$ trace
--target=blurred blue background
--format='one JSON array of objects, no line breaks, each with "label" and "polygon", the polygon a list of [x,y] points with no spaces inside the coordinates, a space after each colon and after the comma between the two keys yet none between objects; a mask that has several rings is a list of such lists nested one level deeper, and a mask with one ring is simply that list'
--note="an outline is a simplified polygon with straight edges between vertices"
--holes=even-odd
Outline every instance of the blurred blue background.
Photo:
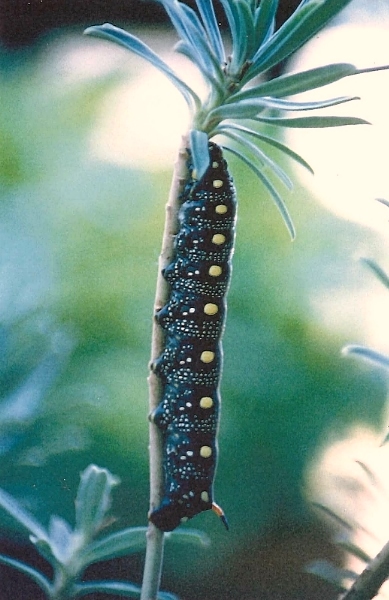
[{"label": "blurred blue background", "polygon": [[[92,462],[109,469],[123,481],[114,496],[115,527],[145,524],[148,505],[148,469],[147,376],[154,291],[164,215],[177,139],[146,128],[151,115],[131,106],[131,90],[140,89],[148,70],[143,63],[100,41],[82,38],[82,26],[71,29],[60,28],[16,49],[5,43],[1,58],[0,167],[0,344],[1,401],[0,406],[0,484],[46,524],[52,512],[72,520],[79,472]],[[211,549],[199,551],[171,544],[167,547],[164,586],[187,598],[254,598],[260,594],[270,598],[330,595],[330,589],[300,571],[308,560],[331,554],[326,533],[312,520],[303,492],[305,467],[328,438],[344,436],[352,424],[362,422],[379,429],[385,404],[385,382],[378,372],[340,357],[340,348],[350,341],[364,341],[357,299],[371,288],[373,277],[354,261],[354,250],[362,244],[368,250],[375,247],[376,235],[365,227],[337,218],[297,183],[293,194],[284,194],[297,228],[298,238],[292,244],[274,206],[252,175],[231,158],[230,165],[238,189],[239,216],[232,282],[228,300],[228,319],[224,339],[223,410],[219,439],[220,455],[215,494],[228,516],[232,530],[227,534],[212,514],[203,514],[189,524],[208,531],[212,539]],[[134,560],[123,559],[107,566],[108,576],[140,578],[141,558]],[[168,52],[172,41],[164,29],[147,28],[143,32],[152,45]],[[13,524],[4,521],[4,551],[27,553],[23,536],[13,547]],[[348,316],[343,325],[320,310],[320,299],[329,299]],[[158,110],[160,87],[147,78],[145,88]],[[142,141],[131,145],[133,120],[137,121]],[[123,149],[109,125],[112,121],[123,134]],[[16,597],[11,584],[0,597]],[[26,590],[24,580],[12,584]]]}]

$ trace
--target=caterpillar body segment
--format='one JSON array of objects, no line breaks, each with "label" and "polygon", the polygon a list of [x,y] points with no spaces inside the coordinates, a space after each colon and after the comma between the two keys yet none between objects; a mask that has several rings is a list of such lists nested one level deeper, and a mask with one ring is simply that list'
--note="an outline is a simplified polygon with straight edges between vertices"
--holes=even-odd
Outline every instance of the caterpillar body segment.
[{"label": "caterpillar body segment", "polygon": [[181,523],[206,510],[213,510],[228,528],[223,510],[213,501],[213,484],[217,462],[217,435],[220,411],[220,380],[222,369],[222,355],[221,338],[223,333],[226,313],[226,296],[229,286],[235,235],[236,201],[235,189],[220,147],[210,142],[210,165],[201,180],[196,181],[189,150],[188,166],[189,176],[180,200],[179,227],[174,246],[175,254],[173,261],[163,270],[163,276],[170,285],[170,296],[167,304],[154,316],[165,332],[165,348],[151,367],[161,380],[163,387],[162,400],[150,419],[163,431],[165,488],[161,503],[148,517],[162,531],[171,531]]}]

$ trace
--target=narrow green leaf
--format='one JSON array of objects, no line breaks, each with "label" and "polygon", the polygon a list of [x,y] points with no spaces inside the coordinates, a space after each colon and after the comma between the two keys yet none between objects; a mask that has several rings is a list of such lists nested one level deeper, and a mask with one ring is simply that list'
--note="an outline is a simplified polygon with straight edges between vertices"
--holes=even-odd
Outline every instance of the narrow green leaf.
[{"label": "narrow green leaf", "polygon": [[[209,112],[208,120],[212,121],[216,120],[221,121],[225,119],[255,119],[259,114],[265,110],[273,110],[271,109],[293,111],[314,110],[322,108],[326,108],[359,99],[356,97],[347,97],[337,98],[315,102],[291,102],[287,100],[281,100],[277,98],[257,98],[250,100],[241,100],[232,104],[225,104]],[[308,117],[311,119],[323,119],[323,123],[329,123],[331,119],[338,119],[343,117]],[[283,126],[287,127],[318,127],[318,125],[302,125],[293,124]],[[270,119],[273,124],[280,124],[274,121],[283,119],[285,123],[289,120],[284,118],[277,119],[270,117],[265,118]],[[337,125],[321,125],[321,127],[334,127]],[[344,117],[342,118],[347,120],[351,117]]]},{"label": "narrow green leaf", "polygon": [[224,127],[220,127],[219,132],[240,144],[252,153],[262,165],[269,167],[285,186],[290,190],[293,188],[293,183],[283,169],[260,149],[254,144],[238,133],[236,131],[232,130],[227,125]]},{"label": "narrow green leaf", "polygon": [[257,98],[263,96],[283,97],[297,94],[322,87],[348,76],[358,74],[358,70],[354,65],[347,63],[336,63],[292,74],[285,74],[250,88],[231,95],[227,102],[236,102],[247,99]]},{"label": "narrow green leaf", "polygon": [[181,17],[189,36],[193,50],[197,53],[197,60],[194,64],[199,67],[202,65],[201,71],[209,74],[207,76],[214,76],[220,84],[223,80],[222,68],[207,39],[206,33],[199,19],[194,11],[189,7],[181,3],[175,3],[181,5]]},{"label": "narrow green leaf", "polygon": [[257,100],[258,104],[268,109],[272,109],[288,111],[300,111],[313,110],[331,107],[355,100],[359,100],[359,97],[344,96],[320,101],[302,102],[295,102],[287,100],[269,97],[264,97]]},{"label": "narrow green leaf", "polygon": [[192,153],[194,168],[196,172],[196,176],[199,181],[202,178],[206,171],[209,165],[210,158],[208,144],[208,136],[205,132],[194,129],[190,130],[190,145]]},{"label": "narrow green leaf", "polygon": [[[284,153],[297,162],[313,174],[314,174],[312,167],[297,153],[295,152],[287,146],[275,139],[271,137],[253,130],[237,124],[233,123],[228,123],[228,128],[233,129],[252,136],[259,140],[276,148]],[[219,134],[220,126],[212,134],[211,136]],[[222,124],[221,128],[225,127]]]},{"label": "narrow green leaf", "polygon": [[223,78],[221,67],[209,44],[206,32],[197,15],[190,7],[176,0],[162,0],[168,15],[182,40],[187,47],[184,53],[190,58],[195,65],[201,72],[206,80],[220,88]]},{"label": "narrow green leaf", "polygon": [[54,568],[58,568],[58,560],[55,551],[52,546],[52,543],[46,539],[38,538],[33,535],[30,535],[30,540],[31,542],[42,557],[46,559]]},{"label": "narrow green leaf", "polygon": [[38,571],[26,564],[22,562],[0,554],[0,562],[17,570],[23,573],[32,579],[44,592],[48,598],[51,598],[53,593],[52,586],[49,580],[42,574]]},{"label": "narrow green leaf", "polygon": [[253,19],[249,6],[245,0],[235,0],[234,4],[237,10],[240,26],[240,42],[238,48],[232,48],[233,60],[234,63],[234,54],[237,53],[237,62],[236,67],[237,71],[240,71],[244,63],[251,58],[252,54],[255,50],[255,42],[254,38],[255,34]]},{"label": "narrow green leaf", "polygon": [[296,49],[302,45],[306,30],[304,24],[312,14],[316,4],[316,0],[313,0],[313,3],[305,6],[300,5],[292,14],[289,18],[257,51],[252,59],[252,63],[246,74],[244,82],[251,80],[256,75],[267,70],[281,61],[292,53],[290,49],[294,48]]},{"label": "narrow green leaf", "polygon": [[31,534],[41,539],[48,540],[48,535],[46,531],[40,523],[27,511],[23,508],[19,502],[4,490],[0,489],[0,506]]},{"label": "narrow green leaf", "polygon": [[312,2],[301,4],[291,16],[273,36],[259,50],[253,59],[253,63],[246,74],[245,81],[248,81],[256,75],[269,69],[287,58],[324,27],[324,25],[343,9],[351,0],[312,0]]},{"label": "narrow green leaf", "polygon": [[389,201],[385,199],[381,198],[377,198],[376,200],[382,204],[388,207],[389,207]]},{"label": "narrow green leaf", "polygon": [[262,102],[261,104],[259,100],[245,100],[232,104],[224,104],[210,111],[208,116],[209,122],[217,121],[221,121],[225,119],[251,119],[257,116],[257,114],[265,109]]},{"label": "narrow green leaf", "polygon": [[205,28],[207,32],[213,50],[220,64],[225,63],[225,55],[223,43],[213,6],[212,0],[196,0],[197,5]]},{"label": "narrow green leaf", "polygon": [[174,47],[175,51],[182,54],[187,57],[190,61],[194,63],[199,70],[203,77],[205,81],[221,95],[225,92],[221,81],[222,75],[219,79],[213,76],[211,72],[206,68],[201,66],[197,63],[196,54],[193,50],[193,48],[183,41],[178,41]]},{"label": "narrow green leaf", "polygon": [[342,354],[347,356],[352,355],[356,356],[373,363],[378,366],[384,367],[385,369],[389,369],[389,357],[371,349],[370,348],[358,345],[351,345],[353,344],[345,346],[342,350]]},{"label": "narrow green leaf", "polygon": [[227,18],[228,23],[230,32],[232,49],[236,49],[238,52],[240,40],[240,26],[238,14],[236,10],[233,2],[229,2],[229,0],[220,0]]},{"label": "narrow green leaf", "polygon": [[200,99],[194,91],[172,71],[168,65],[149,47],[136,37],[125,31],[107,23],[100,26],[95,26],[87,28],[84,33],[87,35],[91,35],[117,43],[145,59],[166,75],[183,95],[188,105],[191,109],[200,107],[201,103]]},{"label": "narrow green leaf", "polygon": [[371,125],[368,121],[356,117],[330,116],[317,116],[294,118],[282,118],[264,117],[256,116],[254,120],[257,121],[283,127],[296,128],[323,128],[344,126],[366,124]]},{"label": "narrow green leaf", "polygon": [[80,554],[80,560],[85,567],[90,564],[111,559],[118,556],[127,555],[140,552],[144,550],[146,546],[146,537],[147,527],[136,527],[134,528],[128,528],[111,534],[89,544]]},{"label": "narrow green leaf", "polygon": [[188,544],[189,543],[205,547],[210,546],[211,541],[208,535],[202,531],[196,529],[187,528],[183,529],[179,529],[175,531],[166,533],[164,538],[172,542],[176,542]]},{"label": "narrow green leaf", "polygon": [[375,487],[379,488],[379,487],[383,488],[382,483],[380,479],[374,471],[364,462],[359,460],[355,460],[356,464],[363,470],[364,474],[368,477],[369,481],[369,483]]},{"label": "narrow green leaf", "polygon": [[137,585],[126,582],[112,581],[91,581],[80,583],[74,585],[72,591],[72,598],[80,597],[94,593],[113,594],[120,595],[126,597],[139,597],[141,593],[141,588]]},{"label": "narrow green leaf", "polygon": [[181,40],[183,40],[191,49],[195,57],[195,64],[203,70],[207,71],[207,66],[201,51],[196,42],[197,33],[195,33],[194,21],[198,20],[196,13],[191,8],[176,0],[162,0],[162,3],[169,17]]},{"label": "narrow green leaf", "polygon": [[119,483],[119,479],[111,474],[107,469],[103,469],[92,464],[90,464],[81,475],[80,485],[78,489],[75,503],[76,513],[76,529],[86,540],[91,539],[102,526],[111,503],[111,494],[113,487]]},{"label": "narrow green leaf", "polygon": [[[347,590],[347,585],[345,585],[344,580],[349,574],[349,572],[338,568],[333,565],[325,560],[319,560],[311,563],[305,568],[306,572],[313,574],[317,576],[331,584],[336,587],[339,591],[344,592]],[[355,573],[353,578],[353,579],[357,578]]]},{"label": "narrow green leaf", "polygon": [[157,595],[157,600],[180,600],[179,597],[174,594],[169,592],[159,591]]},{"label": "narrow green leaf", "polygon": [[295,239],[295,229],[288,210],[283,200],[268,178],[248,159],[243,154],[236,150],[226,146],[222,146],[227,150],[241,159],[256,175],[269,192],[279,211],[290,234],[292,240]]},{"label": "narrow green leaf", "polygon": [[260,48],[261,46],[273,33],[275,22],[276,13],[278,8],[278,0],[261,0],[259,7],[257,9],[255,19],[255,36],[257,44],[257,48]]},{"label": "narrow green leaf", "polygon": [[59,563],[63,564],[66,562],[73,551],[73,532],[69,524],[62,518],[56,515],[52,515],[50,519],[49,528],[49,535],[51,550],[54,556]]},{"label": "narrow green leaf", "polygon": [[344,550],[355,556],[364,562],[369,563],[373,557],[368,555],[364,550],[350,541],[349,536],[337,535],[334,540],[335,544],[339,546]]},{"label": "narrow green leaf", "polygon": [[312,110],[330,107],[354,100],[360,99],[356,97],[343,97],[330,99],[322,101],[310,102],[295,102],[269,97],[262,97],[248,100],[241,100],[237,102],[223,105],[209,112],[209,119],[216,119],[220,120],[228,119],[255,118],[258,114],[266,109],[271,109],[291,111],[297,111]]},{"label": "narrow green leaf", "polygon": [[[139,597],[141,593],[141,589],[139,586],[123,581],[90,581],[74,585],[72,590],[73,594],[72,597],[80,597],[94,593],[114,594],[126,597]],[[157,599],[160,600],[178,600],[178,597],[173,594],[165,592],[158,592]]]},{"label": "narrow green leaf", "polygon": [[337,524],[337,525],[342,527],[349,531],[353,529],[352,525],[344,519],[340,517],[333,510],[322,504],[317,502],[312,502],[312,506],[318,510],[323,513]]},{"label": "narrow green leaf", "polygon": [[368,266],[373,272],[383,285],[389,289],[389,277],[381,267],[374,261],[370,259],[366,258],[361,258],[362,262]]}]

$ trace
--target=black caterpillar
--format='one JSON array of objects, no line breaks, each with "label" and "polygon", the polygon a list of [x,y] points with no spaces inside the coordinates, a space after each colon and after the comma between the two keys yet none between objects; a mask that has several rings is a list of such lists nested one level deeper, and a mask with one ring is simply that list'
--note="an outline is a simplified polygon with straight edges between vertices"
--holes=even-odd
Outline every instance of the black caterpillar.
[{"label": "black caterpillar", "polygon": [[175,258],[162,273],[171,287],[169,302],[156,314],[156,320],[166,333],[165,349],[152,367],[163,383],[162,401],[150,418],[164,433],[164,445],[165,494],[159,507],[150,514],[150,520],[162,531],[171,531],[184,521],[203,511],[213,509],[228,527],[223,511],[213,500],[213,483],[217,459],[217,434],[220,406],[219,386],[222,367],[221,337],[223,332],[226,310],[225,297],[229,284],[235,232],[236,204],[235,189],[219,145],[209,143],[210,161],[208,169],[200,180],[196,181],[190,151],[187,164],[189,176],[180,199],[179,231],[175,238]]}]

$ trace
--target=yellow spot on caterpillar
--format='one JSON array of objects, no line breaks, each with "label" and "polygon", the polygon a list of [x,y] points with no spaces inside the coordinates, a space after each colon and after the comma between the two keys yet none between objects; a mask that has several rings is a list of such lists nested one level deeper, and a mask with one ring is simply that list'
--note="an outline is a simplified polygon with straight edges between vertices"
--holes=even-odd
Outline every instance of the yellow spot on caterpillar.
[{"label": "yellow spot on caterpillar", "polygon": [[210,397],[202,397],[200,400],[200,407],[204,409],[210,409],[213,405],[213,399]]},{"label": "yellow spot on caterpillar", "polygon": [[220,245],[226,242],[226,237],[222,234],[214,234],[212,238],[212,243],[219,245]]},{"label": "yellow spot on caterpillar", "polygon": [[209,269],[208,274],[213,277],[217,277],[221,275],[222,271],[222,269],[220,266],[216,265],[212,265]]},{"label": "yellow spot on caterpillar", "polygon": [[215,357],[215,353],[211,351],[203,351],[200,356],[200,359],[202,362],[207,364],[212,362],[213,361]]},{"label": "yellow spot on caterpillar", "polygon": [[200,449],[200,456],[204,458],[209,458],[212,454],[212,448],[208,446],[202,446]]},{"label": "yellow spot on caterpillar", "polygon": [[197,180],[197,173],[196,169],[193,169],[191,175],[194,180]]},{"label": "yellow spot on caterpillar", "polygon": [[200,496],[202,501],[207,502],[209,502],[209,495],[207,491],[203,491],[202,493],[201,491],[201,496]]},{"label": "yellow spot on caterpillar", "polygon": [[208,315],[214,315],[218,313],[218,309],[219,310],[217,305],[213,303],[206,303],[204,307],[204,313]]},{"label": "yellow spot on caterpillar", "polygon": [[214,168],[218,168],[219,167],[219,163],[216,161],[215,160],[212,164],[213,169]]},{"label": "yellow spot on caterpillar", "polygon": [[181,523],[187,522],[189,519],[188,517],[182,517],[180,520]]},{"label": "yellow spot on caterpillar", "polygon": [[224,205],[220,204],[222,205],[217,205],[215,208],[215,212],[218,214],[223,214],[227,213],[228,209],[226,205]]},{"label": "yellow spot on caterpillar", "polygon": [[222,180],[218,179],[212,182],[213,187],[217,189],[220,189],[224,184],[224,182]]}]

